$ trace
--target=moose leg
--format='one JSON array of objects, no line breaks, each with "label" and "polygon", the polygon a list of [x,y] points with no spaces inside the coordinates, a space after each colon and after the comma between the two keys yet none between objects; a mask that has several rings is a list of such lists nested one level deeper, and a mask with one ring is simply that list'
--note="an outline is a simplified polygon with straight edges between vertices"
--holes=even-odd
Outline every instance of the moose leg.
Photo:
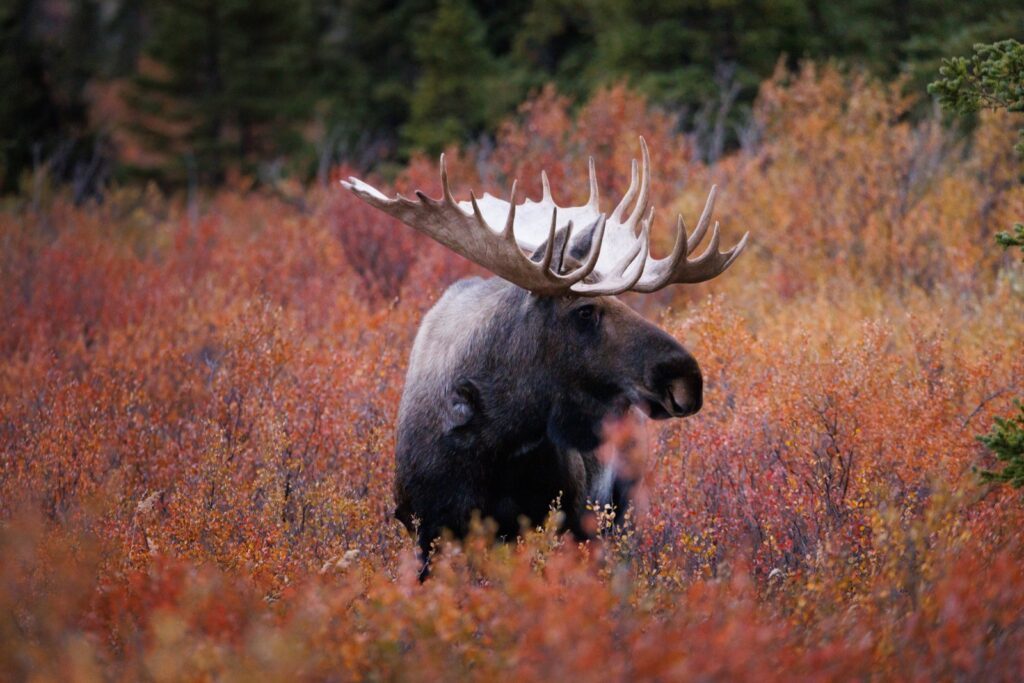
[{"label": "moose leg", "polygon": [[439,536],[440,530],[435,528],[428,531],[421,526],[417,533],[418,559],[420,564],[420,568],[418,574],[418,579],[420,583],[424,582],[430,575],[430,560],[434,542]]},{"label": "moose leg", "polygon": [[614,459],[606,464],[595,463],[595,467],[587,472],[591,482],[589,489],[589,496],[601,510],[611,505],[615,515],[614,520],[615,526],[623,523],[626,514],[632,504],[636,489],[640,482],[639,478],[626,471],[620,462]]},{"label": "moose leg", "polygon": [[453,538],[460,539],[464,538],[469,529],[468,524],[472,515],[473,505],[466,503],[462,505],[429,510],[420,521],[416,530],[418,554],[421,565],[419,576],[421,583],[430,575],[430,562],[436,543],[447,530]]},{"label": "moose leg", "polygon": [[611,503],[614,507],[615,513],[614,524],[620,525],[624,522],[625,515],[631,506],[635,490],[639,482],[636,478],[616,473],[613,479],[611,491]]},{"label": "moose leg", "polygon": [[418,558],[420,562],[420,568],[418,577],[421,584],[430,574],[430,565],[433,553],[436,549],[436,543],[440,540],[445,529],[451,531],[455,537],[460,538],[464,536],[464,532],[433,521],[429,522],[425,520],[419,527],[417,531]]},{"label": "moose leg", "polygon": [[575,539],[582,541],[592,538],[593,534],[586,527],[585,521],[588,514],[586,510],[587,473],[583,455],[575,449],[569,449],[562,457],[562,509],[565,516],[564,529],[570,531]]}]

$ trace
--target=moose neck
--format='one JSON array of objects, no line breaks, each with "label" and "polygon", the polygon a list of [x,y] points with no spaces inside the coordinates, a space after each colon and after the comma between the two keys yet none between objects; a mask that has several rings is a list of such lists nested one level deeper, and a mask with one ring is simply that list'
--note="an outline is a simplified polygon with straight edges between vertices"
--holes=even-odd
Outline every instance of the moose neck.
[{"label": "moose neck", "polygon": [[503,283],[501,311],[493,317],[486,335],[488,352],[481,360],[477,370],[480,375],[488,377],[490,385],[488,394],[496,404],[488,413],[491,423],[508,443],[535,442],[544,436],[548,417],[553,410],[557,389],[546,366],[541,341],[547,321],[535,295],[512,284]]},{"label": "moose neck", "polygon": [[[551,354],[551,346],[565,344],[565,331],[560,330],[557,314],[558,302],[555,297],[538,296],[509,283],[506,287],[503,315],[496,316],[489,336],[492,340],[485,367],[491,374],[495,396],[501,396],[503,404],[518,406],[514,414],[492,416],[510,443],[535,443],[547,439],[558,449],[593,450],[600,444],[600,423],[602,415],[568,391],[563,376],[573,368],[552,366],[552,357],[564,354]],[[494,373],[495,368],[501,368],[504,372]]]}]

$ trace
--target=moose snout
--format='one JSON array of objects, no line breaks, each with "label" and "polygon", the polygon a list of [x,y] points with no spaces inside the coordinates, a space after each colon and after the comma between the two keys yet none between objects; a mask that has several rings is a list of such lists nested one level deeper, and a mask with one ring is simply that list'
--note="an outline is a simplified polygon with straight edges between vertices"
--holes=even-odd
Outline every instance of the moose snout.
[{"label": "moose snout", "polygon": [[682,351],[658,363],[652,368],[650,385],[660,404],[661,411],[654,409],[650,415],[656,419],[665,419],[671,417],[685,417],[696,413],[701,409],[703,401],[703,379],[698,363],[689,353]]}]

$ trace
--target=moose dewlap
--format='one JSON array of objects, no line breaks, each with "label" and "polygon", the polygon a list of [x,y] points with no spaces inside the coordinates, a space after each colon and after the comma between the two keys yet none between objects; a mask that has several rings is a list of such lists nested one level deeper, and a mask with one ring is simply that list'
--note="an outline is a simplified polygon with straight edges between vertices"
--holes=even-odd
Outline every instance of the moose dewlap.
[{"label": "moose dewlap", "polygon": [[589,163],[590,197],[584,206],[558,207],[543,173],[543,200],[516,204],[516,183],[507,202],[489,195],[457,202],[451,194],[444,157],[440,159],[442,198],[434,200],[418,190],[414,201],[399,194],[392,199],[354,177],[342,184],[361,198],[498,276],[490,279],[470,278],[453,284],[424,318],[414,344],[398,416],[395,489],[397,518],[417,537],[425,567],[431,543],[445,529],[464,536],[474,510],[497,521],[499,536],[517,535],[523,519],[541,522],[555,498],[561,496],[565,528],[581,539],[588,535],[582,522],[588,500],[625,509],[632,482],[596,457],[603,421],[634,406],[656,420],[696,413],[702,405],[702,376],[697,362],[675,339],[644,319],[614,296],[624,292],[653,292],[672,284],[704,282],[722,273],[743,252],[748,235],[726,252],[719,252],[719,226],[713,225],[708,247],[694,259],[688,258],[707,234],[717,190],[713,187],[693,235],[688,235],[681,215],[676,222],[676,241],[670,256],[652,258],[649,240],[654,208],[649,206],[650,168],[648,148],[641,137],[642,163],[633,162],[630,187],[611,214],[602,213],[593,159]]}]

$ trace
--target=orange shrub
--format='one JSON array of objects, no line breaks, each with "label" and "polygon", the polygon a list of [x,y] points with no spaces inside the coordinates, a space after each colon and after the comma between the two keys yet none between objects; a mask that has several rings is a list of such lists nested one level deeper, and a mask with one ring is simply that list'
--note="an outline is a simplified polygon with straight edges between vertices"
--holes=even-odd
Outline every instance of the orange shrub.
[{"label": "orange shrub", "polygon": [[[466,543],[446,546],[431,580],[419,586],[411,542],[391,516],[393,429],[407,355],[420,317],[448,283],[479,270],[332,187],[285,198],[242,187],[218,191],[191,206],[150,189],[114,189],[102,204],[76,208],[59,195],[40,210],[13,200],[0,215],[0,521],[0,672],[14,680],[341,679],[942,679],[1012,680],[1024,669],[1023,508],[1018,494],[981,487],[971,469],[988,457],[974,439],[1024,386],[1024,307],[1019,296],[1020,266],[1001,259],[990,234],[1024,213],[1018,161],[1008,153],[1015,127],[1006,117],[986,116],[969,144],[956,141],[933,120],[913,122],[900,88],[812,65],[764,83],[754,116],[760,142],[706,167],[668,117],[622,86],[603,91],[574,111],[555,91],[544,91],[503,127],[494,149],[452,149],[447,159],[456,190],[506,191],[513,176],[534,199],[545,167],[561,202],[584,199],[586,154],[595,155],[602,188],[622,193],[640,132],[652,147],[660,249],[676,211],[695,219],[712,181],[723,187],[718,213],[729,242],[750,229],[752,248],[729,273],[714,283],[630,300],[686,344],[702,364],[707,391],[704,410],[686,421],[616,425],[608,451],[646,473],[642,497],[628,523],[597,542],[575,546],[547,525],[513,545],[491,545],[485,521]],[[393,186],[439,193],[435,160],[414,159]]]}]

